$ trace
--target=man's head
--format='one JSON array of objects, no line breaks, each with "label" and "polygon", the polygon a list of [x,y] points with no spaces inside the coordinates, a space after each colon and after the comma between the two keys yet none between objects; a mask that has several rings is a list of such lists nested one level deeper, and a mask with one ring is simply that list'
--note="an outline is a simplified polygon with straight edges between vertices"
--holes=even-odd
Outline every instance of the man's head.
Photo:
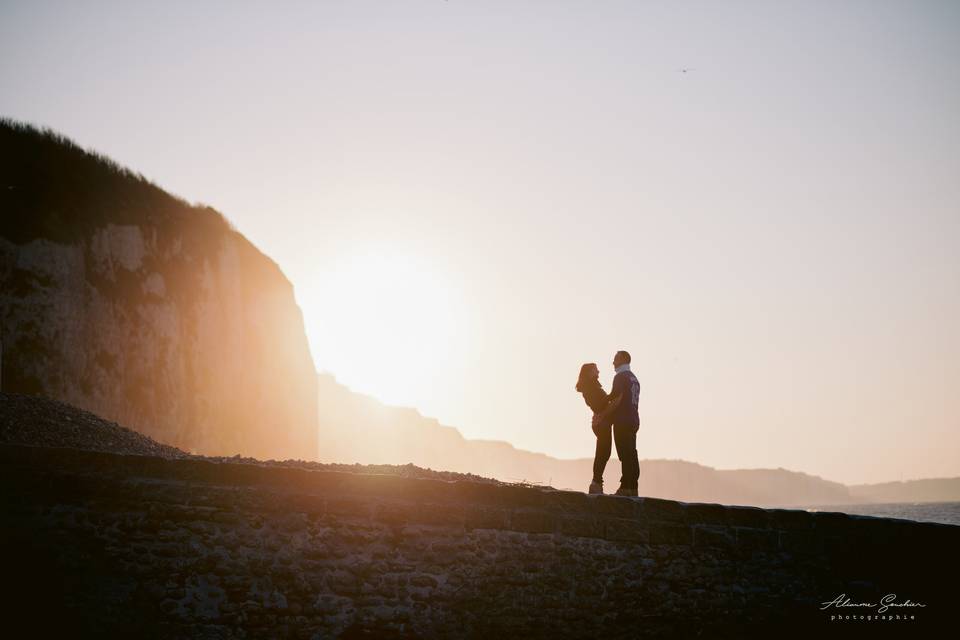
[{"label": "man's head", "polygon": [[625,364],[629,364],[631,361],[631,357],[629,353],[625,351],[621,350],[615,353],[613,361],[614,368],[618,367]]}]

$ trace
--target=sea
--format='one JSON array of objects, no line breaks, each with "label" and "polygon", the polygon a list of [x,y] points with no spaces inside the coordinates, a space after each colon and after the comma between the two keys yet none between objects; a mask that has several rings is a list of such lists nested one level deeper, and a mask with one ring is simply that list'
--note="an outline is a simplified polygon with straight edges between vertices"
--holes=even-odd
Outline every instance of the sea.
[{"label": "sea", "polygon": [[922,502],[918,503],[880,503],[807,507],[807,511],[823,511],[840,512],[857,515],[897,518],[918,521],[933,522],[960,526],[960,502]]}]

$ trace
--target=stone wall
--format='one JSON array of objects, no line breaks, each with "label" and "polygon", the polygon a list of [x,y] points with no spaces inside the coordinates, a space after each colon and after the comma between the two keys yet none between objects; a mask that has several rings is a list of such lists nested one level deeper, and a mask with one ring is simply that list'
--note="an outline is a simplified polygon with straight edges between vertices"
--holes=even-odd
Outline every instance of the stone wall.
[{"label": "stone wall", "polygon": [[[25,617],[35,631],[156,637],[436,638],[441,637],[566,638],[694,635],[737,638],[766,629],[848,634],[895,628],[906,638],[945,619],[954,596],[960,527],[823,513],[597,496],[528,487],[430,480],[5,445],[0,446],[0,489],[8,595],[6,620]],[[886,593],[927,606],[891,609],[882,620],[830,621],[830,615],[878,615],[875,609],[820,610],[821,604],[844,593],[856,602],[875,602]]]}]

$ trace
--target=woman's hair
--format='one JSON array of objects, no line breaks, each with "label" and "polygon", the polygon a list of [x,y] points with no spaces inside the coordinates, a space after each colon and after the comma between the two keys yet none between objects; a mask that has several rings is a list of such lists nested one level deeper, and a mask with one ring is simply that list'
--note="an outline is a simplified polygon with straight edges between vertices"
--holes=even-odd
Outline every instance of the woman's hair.
[{"label": "woman's hair", "polygon": [[590,382],[593,378],[591,374],[591,368],[597,368],[596,363],[584,363],[581,368],[576,386],[576,391],[581,392],[585,388],[585,384]]}]

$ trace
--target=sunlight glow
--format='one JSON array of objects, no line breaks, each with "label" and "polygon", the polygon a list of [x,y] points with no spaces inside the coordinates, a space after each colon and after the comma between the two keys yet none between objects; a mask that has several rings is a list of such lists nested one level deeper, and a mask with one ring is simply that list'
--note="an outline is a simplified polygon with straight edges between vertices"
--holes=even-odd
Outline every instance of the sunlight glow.
[{"label": "sunlight glow", "polygon": [[318,370],[332,373],[341,382],[354,390],[370,394],[389,404],[416,406],[428,399],[431,390],[454,356],[453,342],[461,335],[463,323],[460,295],[440,266],[394,250],[366,250],[345,255],[333,263],[332,267],[319,273],[310,287],[300,296],[306,319],[311,319],[307,327]]}]

